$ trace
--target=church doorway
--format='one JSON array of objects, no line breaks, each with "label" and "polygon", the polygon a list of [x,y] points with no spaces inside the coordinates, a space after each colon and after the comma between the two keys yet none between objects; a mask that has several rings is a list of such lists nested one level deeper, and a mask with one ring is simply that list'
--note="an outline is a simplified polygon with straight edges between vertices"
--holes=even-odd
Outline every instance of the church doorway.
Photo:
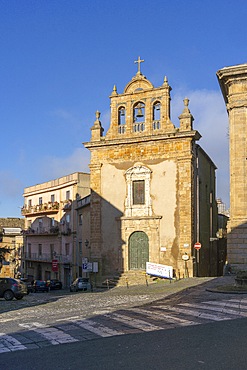
[{"label": "church doorway", "polygon": [[129,269],[132,270],[145,270],[146,268],[146,264],[149,260],[149,242],[148,237],[145,233],[141,231],[137,231],[137,232],[132,233],[129,239]]}]

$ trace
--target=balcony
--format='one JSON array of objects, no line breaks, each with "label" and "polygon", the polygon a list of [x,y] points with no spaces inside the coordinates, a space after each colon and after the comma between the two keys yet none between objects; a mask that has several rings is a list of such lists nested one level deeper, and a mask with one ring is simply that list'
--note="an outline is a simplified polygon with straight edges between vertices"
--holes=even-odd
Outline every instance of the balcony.
[{"label": "balcony", "polygon": [[66,211],[71,210],[72,204],[72,200],[68,199],[70,200],[66,200],[62,202],[63,206],[62,206],[64,211]]},{"label": "balcony", "polygon": [[52,263],[53,258],[54,259],[58,260],[58,264],[59,263],[69,264],[72,263],[72,256],[64,255],[58,255],[54,256],[48,253],[44,253],[40,254],[36,253],[25,253],[24,256],[25,260],[28,261],[41,262],[45,262]]},{"label": "balcony", "polygon": [[44,228],[46,227],[38,227],[37,229],[31,228],[28,229],[23,232],[24,235],[27,236],[47,235],[58,235],[59,233],[59,227],[57,226],[53,226],[55,227]]},{"label": "balcony", "polygon": [[24,216],[30,216],[34,215],[36,216],[44,214],[53,214],[58,212],[59,210],[59,203],[57,202],[49,202],[47,203],[31,206],[26,206],[26,204],[23,208],[22,206],[21,213]]}]

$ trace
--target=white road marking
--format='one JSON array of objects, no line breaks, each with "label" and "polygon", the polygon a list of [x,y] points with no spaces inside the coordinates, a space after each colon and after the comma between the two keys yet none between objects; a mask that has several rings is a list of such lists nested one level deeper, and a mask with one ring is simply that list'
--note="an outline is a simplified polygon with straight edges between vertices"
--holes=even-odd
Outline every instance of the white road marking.
[{"label": "white road marking", "polygon": [[112,329],[109,328],[99,323],[95,322],[91,320],[84,320],[82,321],[73,321],[74,324],[78,325],[83,328],[98,335],[102,337],[108,337],[118,335],[122,335],[125,333],[123,332]]},{"label": "white road marking", "polygon": [[21,344],[18,340],[11,336],[4,333],[0,333],[0,353],[14,351],[27,349],[27,347]]},{"label": "white road marking", "polygon": [[30,323],[18,324],[21,326],[34,331],[42,335],[46,340],[50,341],[52,345],[62,344],[63,343],[67,343],[78,342],[78,339],[74,338],[68,334],[63,331],[53,327],[50,327],[44,324],[36,322],[32,322],[34,323]]},{"label": "white road marking", "polygon": [[231,314],[237,316],[241,315],[236,310],[228,309],[224,306],[223,309],[221,304],[220,307],[215,306],[211,305],[207,305],[206,303],[198,304],[183,303],[184,304],[179,304],[179,306],[184,306],[192,308],[198,308],[206,310],[214,311],[219,312],[222,314]]},{"label": "white road marking", "polygon": [[61,321],[65,321],[78,319],[81,317],[79,316],[74,316],[72,317],[68,317],[60,319],[56,319],[55,321],[57,322]]},{"label": "white road marking", "polygon": [[[247,306],[240,301],[238,300],[233,300],[229,301],[210,301],[206,302],[207,304],[212,305],[220,306],[224,307],[224,311],[229,312],[228,307],[230,308],[234,308],[239,311],[238,312],[237,314],[241,316],[246,317],[247,315]],[[229,302],[233,302],[233,303],[229,303]],[[237,303],[234,303],[235,301]]]},{"label": "white road marking", "polygon": [[183,326],[196,325],[198,324],[198,322],[190,320],[183,319],[178,317],[166,314],[162,312],[158,312],[150,311],[145,309],[139,308],[135,308],[131,309],[128,309],[128,311],[136,312],[141,314],[145,314],[147,316],[152,318],[156,320],[163,321],[174,324]]},{"label": "white road marking", "polygon": [[132,318],[134,317],[128,317],[128,316],[115,313],[113,313],[104,315],[106,317],[122,322],[132,327],[137,328],[143,331],[151,331],[162,330],[165,328],[158,326],[157,326],[143,320]]},{"label": "white road marking", "polygon": [[183,314],[192,316],[200,318],[209,319],[215,321],[231,320],[230,319],[229,317],[220,317],[217,315],[215,315],[204,313],[201,311],[195,309],[191,310],[173,306],[169,306],[163,305],[165,306],[153,306],[156,308],[161,309],[159,310],[170,311],[179,313],[183,313]]}]

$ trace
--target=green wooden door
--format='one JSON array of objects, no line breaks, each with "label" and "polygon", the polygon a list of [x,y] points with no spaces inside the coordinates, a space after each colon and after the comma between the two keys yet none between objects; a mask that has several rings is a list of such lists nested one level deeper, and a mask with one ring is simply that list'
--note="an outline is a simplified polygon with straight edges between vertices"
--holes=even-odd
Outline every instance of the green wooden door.
[{"label": "green wooden door", "polygon": [[145,270],[146,268],[146,264],[149,260],[149,244],[148,237],[144,232],[140,231],[136,232],[135,232],[130,236],[129,241],[129,269],[132,270]]}]

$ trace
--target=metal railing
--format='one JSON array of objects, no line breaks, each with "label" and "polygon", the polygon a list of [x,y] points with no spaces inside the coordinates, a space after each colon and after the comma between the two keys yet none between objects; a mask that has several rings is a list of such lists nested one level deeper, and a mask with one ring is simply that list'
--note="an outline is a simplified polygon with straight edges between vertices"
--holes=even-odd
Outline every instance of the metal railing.
[{"label": "metal railing", "polygon": [[41,253],[43,254],[35,253],[31,253],[26,252],[24,255],[25,260],[32,261],[49,262],[51,263],[54,259],[58,260],[59,263],[71,263],[72,261],[72,256],[66,255],[52,255],[49,253]]}]

